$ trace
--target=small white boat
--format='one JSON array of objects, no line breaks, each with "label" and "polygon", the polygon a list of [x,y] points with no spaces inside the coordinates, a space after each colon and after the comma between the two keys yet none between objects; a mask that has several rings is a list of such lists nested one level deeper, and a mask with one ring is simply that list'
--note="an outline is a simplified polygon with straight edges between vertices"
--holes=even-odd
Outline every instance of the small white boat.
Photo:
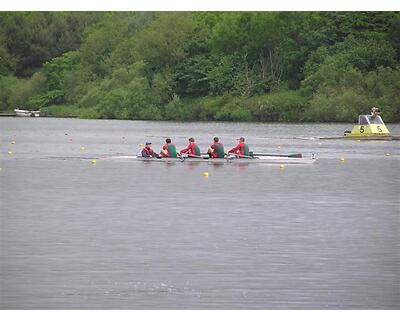
[{"label": "small white boat", "polygon": [[40,115],[40,111],[34,111],[19,109],[14,109],[14,111],[16,114],[16,116],[23,117],[39,117]]},{"label": "small white boat", "polygon": [[115,159],[122,159],[147,162],[163,162],[168,163],[177,162],[194,163],[199,162],[217,164],[226,164],[231,163],[235,164],[246,163],[255,163],[278,164],[312,164],[317,160],[313,154],[310,158],[306,158],[299,154],[294,155],[259,155],[251,157],[240,157],[233,155],[223,158],[210,158],[207,156],[190,157],[186,156],[175,158],[147,158],[140,156],[115,156],[110,158]]}]

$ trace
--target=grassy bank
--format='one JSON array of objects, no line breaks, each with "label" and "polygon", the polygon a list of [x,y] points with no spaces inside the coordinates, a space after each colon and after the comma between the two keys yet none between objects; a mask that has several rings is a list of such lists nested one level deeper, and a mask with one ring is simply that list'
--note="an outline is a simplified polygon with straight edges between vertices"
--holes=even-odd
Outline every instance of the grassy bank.
[{"label": "grassy bank", "polygon": [[44,107],[40,109],[41,113],[41,116],[49,117],[68,118],[86,118],[90,119],[90,118],[94,119],[98,118],[95,115],[96,110],[84,109],[77,107],[79,106],[63,105],[51,105],[53,106]]},{"label": "grassy bank", "polygon": [[252,97],[218,96],[211,96],[194,99],[181,99],[175,95],[170,103],[161,107],[157,106],[151,106],[144,109],[130,110],[129,106],[116,107],[112,106],[104,109],[104,105],[87,107],[72,105],[54,105],[41,108],[42,115],[52,117],[75,117],[85,119],[115,119],[138,120],[161,120],[184,121],[235,121],[244,122],[248,121],[289,122],[353,122],[357,120],[359,114],[369,113],[369,108],[373,105],[379,105],[382,110],[382,117],[387,122],[398,122],[399,116],[399,109],[389,105],[376,104],[376,99],[372,99],[352,93],[346,92],[339,96],[329,97],[320,95],[316,98],[306,97],[302,91],[283,91],[270,94]]}]

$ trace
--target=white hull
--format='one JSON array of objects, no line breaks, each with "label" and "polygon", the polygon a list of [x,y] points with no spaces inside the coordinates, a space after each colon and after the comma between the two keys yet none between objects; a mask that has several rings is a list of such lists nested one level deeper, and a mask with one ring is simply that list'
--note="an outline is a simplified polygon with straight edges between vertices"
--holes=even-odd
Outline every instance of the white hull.
[{"label": "white hull", "polygon": [[251,158],[243,158],[233,157],[217,159],[210,159],[206,157],[202,158],[201,157],[197,158],[188,157],[180,158],[144,158],[140,156],[116,156],[111,159],[128,159],[136,161],[151,162],[180,163],[198,163],[225,164],[231,163],[235,164],[254,163],[279,164],[312,164],[317,160],[313,158],[297,158],[293,157],[271,156],[259,156]]},{"label": "white hull", "polygon": [[16,116],[21,117],[39,117],[40,115],[40,111],[33,111],[18,109],[14,109]]}]

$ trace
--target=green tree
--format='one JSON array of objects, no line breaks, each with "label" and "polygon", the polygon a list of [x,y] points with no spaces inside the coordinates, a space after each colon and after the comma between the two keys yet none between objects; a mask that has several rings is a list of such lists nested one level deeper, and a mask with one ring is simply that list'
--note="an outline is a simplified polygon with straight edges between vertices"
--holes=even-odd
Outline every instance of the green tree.
[{"label": "green tree", "polygon": [[77,49],[81,45],[83,31],[88,25],[93,24],[100,14],[86,13],[63,13],[41,12],[5,12],[0,14],[0,33],[3,34],[5,46],[9,53],[14,57],[16,64],[16,76],[30,77],[35,71],[39,70],[43,63],[59,55],[64,52]]},{"label": "green tree", "polygon": [[148,64],[152,68],[158,70],[163,68],[172,66],[187,55],[188,43],[193,31],[194,25],[192,17],[190,13],[180,12],[158,13],[153,23],[135,36],[135,51],[139,60],[141,60]]}]

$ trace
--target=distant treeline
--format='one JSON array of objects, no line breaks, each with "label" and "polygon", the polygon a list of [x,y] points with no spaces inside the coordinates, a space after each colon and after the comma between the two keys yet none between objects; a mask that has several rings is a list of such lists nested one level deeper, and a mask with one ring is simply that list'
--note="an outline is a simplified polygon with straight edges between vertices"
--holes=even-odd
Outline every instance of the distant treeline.
[{"label": "distant treeline", "polygon": [[358,115],[367,112],[372,105],[380,106],[385,121],[400,122],[400,13],[394,12],[125,12],[1,12],[0,17],[0,112],[16,108],[41,109],[43,114],[58,116],[76,116],[84,118],[177,120],[269,121],[355,121]]}]

